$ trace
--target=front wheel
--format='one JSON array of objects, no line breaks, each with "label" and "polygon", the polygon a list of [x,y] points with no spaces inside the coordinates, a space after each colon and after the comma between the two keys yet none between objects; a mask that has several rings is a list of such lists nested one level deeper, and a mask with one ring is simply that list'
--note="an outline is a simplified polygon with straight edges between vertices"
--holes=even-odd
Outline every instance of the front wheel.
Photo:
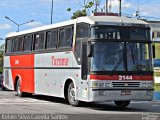
[{"label": "front wheel", "polygon": [[75,100],[75,94],[76,96],[75,92],[76,94],[75,89],[73,82],[72,81],[69,85],[68,90],[68,96],[67,97],[69,98],[67,98],[70,105],[74,106],[78,106],[79,104],[79,100]]},{"label": "front wheel", "polygon": [[130,101],[115,101],[115,103],[118,107],[123,108],[127,107],[130,103]]},{"label": "front wheel", "polygon": [[18,79],[16,86],[17,96],[22,97],[23,97],[25,93],[21,91],[20,79],[19,81]]}]

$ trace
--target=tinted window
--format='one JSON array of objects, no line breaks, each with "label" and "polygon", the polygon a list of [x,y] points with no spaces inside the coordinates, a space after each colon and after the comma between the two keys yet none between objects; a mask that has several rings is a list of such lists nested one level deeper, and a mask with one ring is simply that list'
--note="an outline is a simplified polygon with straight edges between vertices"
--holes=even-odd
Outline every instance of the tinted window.
[{"label": "tinted window", "polygon": [[34,50],[37,50],[44,49],[45,45],[44,41],[45,43],[44,34],[45,33],[41,33],[39,34],[35,34],[34,37]]},{"label": "tinted window", "polygon": [[17,52],[18,50],[18,38],[14,38],[13,41],[13,52]]},{"label": "tinted window", "polygon": [[45,34],[43,33],[40,34],[40,38],[39,41],[40,39],[39,45],[39,49],[44,49],[45,47]]},{"label": "tinted window", "polygon": [[60,30],[60,34],[59,47],[71,47],[71,45],[73,37],[73,31],[72,27],[67,27],[65,28]]},{"label": "tinted window", "polygon": [[52,31],[51,34],[52,43],[51,41],[52,48],[56,48],[58,39],[58,31],[56,30],[57,31]]},{"label": "tinted window", "polygon": [[32,35],[29,35],[24,37],[24,43],[23,41],[24,45],[23,48],[24,46],[24,51],[31,51],[32,45]]},{"label": "tinted window", "polygon": [[76,43],[75,52],[75,56],[78,63],[79,65],[80,63],[80,59],[81,61],[80,56],[81,51],[80,53],[81,49],[81,40],[77,40]]},{"label": "tinted window", "polygon": [[21,37],[15,37],[13,40],[13,52],[16,52],[23,51],[23,38]]},{"label": "tinted window", "polygon": [[12,49],[11,50],[12,46],[12,40],[10,39],[8,39],[6,43],[6,53],[10,53]]},{"label": "tinted window", "polygon": [[70,27],[71,28],[66,28],[65,31],[66,44],[66,46],[71,46],[72,36],[72,28]]},{"label": "tinted window", "polygon": [[23,37],[19,37],[18,39],[17,50],[18,51],[23,51]]},{"label": "tinted window", "polygon": [[51,48],[51,32],[50,31],[46,33],[46,39],[47,41],[46,40],[47,44],[47,48]]},{"label": "tinted window", "polygon": [[80,38],[84,38],[89,37],[89,32],[90,34],[89,29],[89,25],[87,24],[81,24],[83,25],[78,25],[77,28],[77,35],[76,33],[77,36],[75,37]]},{"label": "tinted window", "polygon": [[131,40],[150,40],[150,30],[147,28],[126,27],[118,27],[102,26],[95,26],[97,27],[92,27],[91,30],[91,37],[94,38],[107,39],[111,39],[118,40],[116,39]]},{"label": "tinted window", "polygon": [[34,50],[38,50],[39,48],[39,34],[35,34],[37,35],[34,35]]},{"label": "tinted window", "polygon": [[87,50],[87,43],[82,43],[82,53],[81,58],[82,56],[82,62],[81,60],[82,64],[82,69],[81,70],[82,76],[81,76],[83,80],[86,80],[87,79],[88,67],[88,63]]},{"label": "tinted window", "polygon": [[64,47],[65,45],[65,31],[66,30],[62,29],[60,31],[60,36],[59,47]]},{"label": "tinted window", "polygon": [[57,42],[57,31],[55,31],[49,32],[51,31],[47,32],[47,46],[48,50],[50,48],[56,48]]}]

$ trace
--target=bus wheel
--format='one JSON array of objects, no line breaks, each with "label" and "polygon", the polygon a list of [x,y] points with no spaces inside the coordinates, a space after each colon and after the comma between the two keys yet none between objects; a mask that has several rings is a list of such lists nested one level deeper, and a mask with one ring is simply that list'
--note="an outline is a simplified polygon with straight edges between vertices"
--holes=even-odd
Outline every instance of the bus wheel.
[{"label": "bus wheel", "polygon": [[123,108],[127,107],[130,103],[130,101],[115,101],[115,103],[118,107]]},{"label": "bus wheel", "polygon": [[72,81],[69,85],[68,90],[68,101],[70,105],[74,106],[78,106],[79,105],[79,101],[77,100],[75,100],[75,88],[73,83]]},{"label": "bus wheel", "polygon": [[20,80],[18,80],[16,86],[17,94],[19,97],[23,97],[24,95],[25,94],[21,91]]}]

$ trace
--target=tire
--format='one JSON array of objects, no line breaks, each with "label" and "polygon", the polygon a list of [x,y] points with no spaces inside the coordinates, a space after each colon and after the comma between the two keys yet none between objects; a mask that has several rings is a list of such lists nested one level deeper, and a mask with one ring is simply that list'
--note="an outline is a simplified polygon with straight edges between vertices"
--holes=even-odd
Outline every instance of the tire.
[{"label": "tire", "polygon": [[71,82],[68,87],[68,91],[67,98],[69,104],[73,106],[78,106],[79,104],[79,100],[75,100],[75,88],[73,82]]},{"label": "tire", "polygon": [[26,96],[25,95],[25,93],[21,91],[20,79],[19,81],[18,79],[16,86],[17,96],[22,97]]},{"label": "tire", "polygon": [[1,88],[4,92],[6,89],[2,84]]},{"label": "tire", "polygon": [[115,101],[115,103],[118,107],[123,108],[127,107],[130,103],[130,101]]}]

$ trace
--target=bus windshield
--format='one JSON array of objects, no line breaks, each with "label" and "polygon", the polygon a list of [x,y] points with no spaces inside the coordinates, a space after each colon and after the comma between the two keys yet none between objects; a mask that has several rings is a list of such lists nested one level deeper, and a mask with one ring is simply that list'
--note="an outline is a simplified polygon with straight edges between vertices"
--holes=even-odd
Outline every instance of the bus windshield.
[{"label": "bus windshield", "polygon": [[149,39],[150,37],[150,30],[146,28],[130,27],[117,27],[101,26],[95,26],[97,27],[92,27],[91,30],[91,37],[94,38],[99,39],[114,40],[114,39],[117,40],[151,40]]},{"label": "bus windshield", "polygon": [[151,71],[152,69],[152,62],[150,58],[149,46],[147,43],[134,43],[116,42],[94,42],[93,45],[93,55],[91,59],[91,71]]}]

